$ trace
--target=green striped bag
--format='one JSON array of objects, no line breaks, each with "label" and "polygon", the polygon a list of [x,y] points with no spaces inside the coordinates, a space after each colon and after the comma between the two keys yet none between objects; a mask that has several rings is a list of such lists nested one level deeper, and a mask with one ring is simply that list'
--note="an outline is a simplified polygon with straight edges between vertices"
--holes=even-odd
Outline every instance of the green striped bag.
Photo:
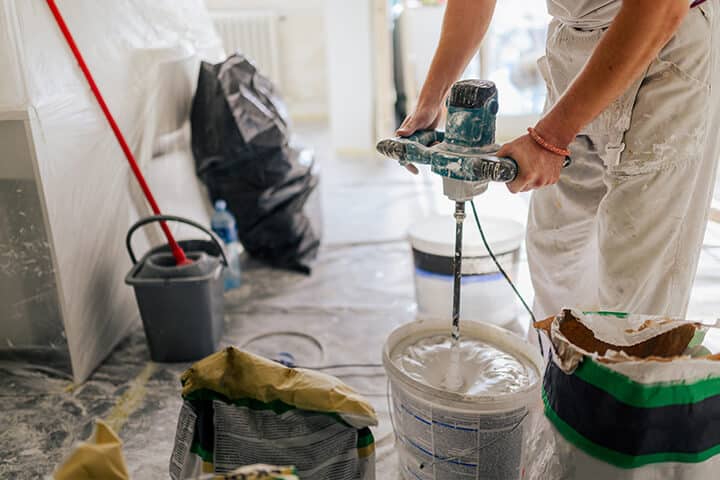
[{"label": "green striped bag", "polygon": [[[720,411],[720,362],[707,355],[701,344],[705,331],[697,327],[687,335],[689,321],[611,312],[583,312],[566,310],[554,320],[550,328],[552,360],[548,362],[543,384],[543,398],[546,416],[552,426],[556,443],[555,447],[565,478],[588,479],[703,479],[720,478]],[[577,320],[594,335],[594,341],[617,346],[601,354],[589,351],[577,344],[583,342],[564,334],[560,325],[571,318]],[[621,352],[641,344],[650,346],[644,350],[653,351],[651,357],[641,358]],[[668,348],[681,349],[682,355],[667,355]]]},{"label": "green striped bag", "polygon": [[241,466],[255,464],[292,465],[300,479],[327,480],[375,480],[374,438],[369,427],[378,424],[375,412],[368,402],[337,378],[319,372],[289,368],[241,350],[229,347],[196,363],[182,375],[183,403],[178,422],[174,448],[170,463],[170,477],[174,480],[194,478],[201,473],[226,474]]}]

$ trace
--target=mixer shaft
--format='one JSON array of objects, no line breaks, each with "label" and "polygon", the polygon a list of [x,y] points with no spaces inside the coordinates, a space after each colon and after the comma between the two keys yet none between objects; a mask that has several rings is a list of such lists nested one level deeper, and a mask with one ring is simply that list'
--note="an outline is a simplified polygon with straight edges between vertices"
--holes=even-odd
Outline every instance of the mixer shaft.
[{"label": "mixer shaft", "polygon": [[455,210],[454,215],[456,222],[456,229],[455,246],[453,266],[453,277],[454,275],[453,292],[452,323],[452,337],[454,341],[458,341],[460,333],[459,329],[460,313],[461,289],[462,267],[462,247],[463,225],[465,217],[465,201],[459,201],[455,203]]}]

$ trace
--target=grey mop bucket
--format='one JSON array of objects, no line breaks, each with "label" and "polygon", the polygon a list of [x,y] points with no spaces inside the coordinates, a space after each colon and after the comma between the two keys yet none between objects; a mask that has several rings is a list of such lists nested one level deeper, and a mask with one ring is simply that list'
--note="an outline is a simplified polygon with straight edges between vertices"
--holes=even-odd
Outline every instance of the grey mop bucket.
[{"label": "grey mop bucket", "polygon": [[[141,219],[129,228],[126,238],[126,246],[133,265],[125,279],[126,284],[133,286],[141,316],[152,360],[158,362],[177,362],[197,360],[215,352],[222,333],[224,317],[223,282],[222,275],[223,266],[227,266],[227,260],[221,243],[213,233],[201,225],[185,218],[169,215],[156,215]],[[138,262],[131,245],[131,237],[137,229],[147,224],[161,221],[174,221],[190,225],[201,230],[210,236],[210,240],[186,240],[178,242],[193,263],[177,267],[168,244],[151,249]]]}]

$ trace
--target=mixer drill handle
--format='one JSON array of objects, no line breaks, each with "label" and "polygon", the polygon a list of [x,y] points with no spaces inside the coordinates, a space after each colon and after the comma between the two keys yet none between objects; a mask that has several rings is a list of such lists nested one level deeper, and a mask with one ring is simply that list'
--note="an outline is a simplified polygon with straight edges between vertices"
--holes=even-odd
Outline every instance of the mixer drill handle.
[{"label": "mixer drill handle", "polygon": [[[480,155],[474,159],[471,163],[472,172],[476,178],[498,182],[509,183],[515,180],[518,174],[518,166],[516,161],[510,157],[499,157],[492,155]],[[562,168],[564,168],[570,165],[571,161],[570,157],[566,157]]]},{"label": "mixer drill handle", "polygon": [[[444,132],[435,130],[421,130],[407,137],[397,137],[381,140],[376,147],[378,152],[387,157],[397,160],[402,166],[409,163],[422,164],[433,164],[433,157],[430,147],[435,144],[444,141]],[[462,175],[477,180],[486,180],[507,183],[515,179],[518,173],[518,165],[512,158],[489,155],[481,155],[479,156],[470,156],[467,162],[459,162],[462,167]],[[460,161],[464,156],[446,152],[444,156],[456,157]],[[457,174],[461,174],[458,170]]]},{"label": "mixer drill handle", "polygon": [[385,156],[399,161],[402,166],[408,163],[431,164],[431,158],[428,154],[428,147],[444,140],[444,132],[435,130],[420,130],[407,137],[395,137],[382,140],[376,144],[376,148],[379,153]]},{"label": "mixer drill handle", "polygon": [[518,166],[515,160],[509,157],[499,157],[492,155],[482,155],[473,159],[469,164],[475,178],[497,182],[508,183],[514,181],[518,174]]}]

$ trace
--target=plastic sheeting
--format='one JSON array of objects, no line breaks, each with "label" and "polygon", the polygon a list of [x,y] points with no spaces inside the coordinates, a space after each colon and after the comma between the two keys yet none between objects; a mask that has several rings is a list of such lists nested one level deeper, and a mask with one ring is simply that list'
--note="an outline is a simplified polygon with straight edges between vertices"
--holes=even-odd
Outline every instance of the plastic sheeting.
[{"label": "plastic sheeting", "polygon": [[[68,352],[76,382],[84,380],[137,320],[137,309],[130,289],[122,284],[130,264],[122,242],[128,226],[147,211],[118,145],[44,1],[0,0],[0,139],[10,135],[17,143],[0,164],[0,193],[6,213],[0,216],[0,334],[2,357],[30,351],[67,358]],[[202,0],[61,0],[57,3],[110,108],[156,192],[161,209],[207,222],[207,212],[199,186],[192,173],[188,139],[181,129],[187,118],[200,60],[218,61],[223,53]],[[187,200],[175,204],[177,196]]]},{"label": "plastic sheeting", "polygon": [[[327,181],[323,190],[327,240],[310,277],[272,269],[245,266],[243,286],[227,295],[226,333],[222,345],[234,345],[272,358],[289,351],[298,365],[313,366],[346,363],[380,363],[382,345],[392,329],[415,318],[412,253],[404,240],[408,225],[437,210],[452,215],[453,204],[440,194],[441,185],[430,184],[433,174],[413,176],[392,162],[375,163],[371,158],[351,159],[331,155],[327,131],[300,125],[298,129],[306,143],[316,146]],[[117,429],[124,442],[124,452],[132,478],[166,478],[181,402],[179,377],[188,364],[148,364],[148,351],[143,332],[139,328],[119,347],[86,384],[71,391],[70,379],[49,368],[40,369],[18,364],[8,368],[0,364],[0,384],[13,384],[13,395],[4,397],[4,410],[0,417],[0,447],[6,461],[0,464],[0,478],[40,478],[49,473],[69,452],[74,442],[90,437],[96,416],[104,418],[116,411],[115,402],[141,387],[145,397],[134,397],[123,427]],[[377,442],[377,480],[396,480],[400,478],[387,402],[387,380],[381,367],[336,369],[329,371],[370,400],[379,417],[379,427],[372,430]],[[524,479],[559,479],[559,459],[555,452],[555,438],[542,413],[542,402],[538,399],[538,415],[531,417],[537,435],[532,436],[528,454],[531,461]],[[704,251],[690,309],[691,318],[718,311],[717,281],[720,264],[713,250]],[[521,221],[525,215],[523,197],[510,196],[503,185],[494,185],[475,201],[482,213],[495,214],[501,210],[506,217]],[[524,295],[532,292],[525,262],[517,281]],[[710,240],[720,243],[718,232]]]}]

